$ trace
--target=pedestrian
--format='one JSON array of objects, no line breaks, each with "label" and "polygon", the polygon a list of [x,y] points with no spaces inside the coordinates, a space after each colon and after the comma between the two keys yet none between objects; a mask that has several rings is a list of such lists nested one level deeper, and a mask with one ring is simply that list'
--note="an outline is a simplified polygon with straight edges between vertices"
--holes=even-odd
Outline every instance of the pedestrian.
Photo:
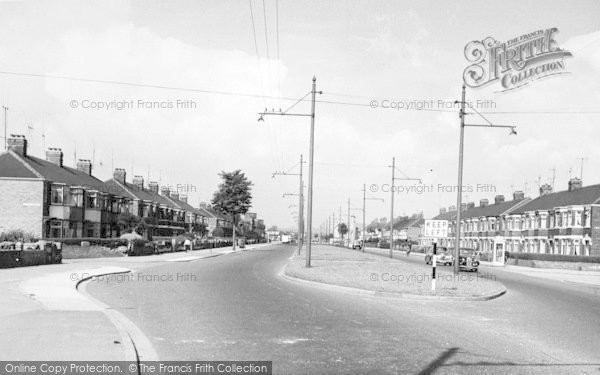
[{"label": "pedestrian", "polygon": [[192,248],[190,239],[188,238],[186,238],[184,242],[184,247],[186,251],[186,252],[190,252]]}]

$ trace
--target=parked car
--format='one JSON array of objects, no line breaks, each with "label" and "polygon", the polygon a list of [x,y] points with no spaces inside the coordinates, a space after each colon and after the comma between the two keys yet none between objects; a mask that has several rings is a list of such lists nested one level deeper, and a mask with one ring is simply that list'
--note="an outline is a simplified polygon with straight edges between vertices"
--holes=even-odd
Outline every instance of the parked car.
[{"label": "parked car", "polygon": [[[439,265],[452,265],[454,261],[454,258],[450,251],[445,247],[438,247],[436,253],[437,251],[436,264]],[[425,264],[432,264],[433,250],[432,248],[427,251],[425,258]]]},{"label": "parked car", "polygon": [[460,270],[473,271],[478,271],[479,261],[479,257],[477,253],[474,249],[462,248],[459,251],[459,266]]},{"label": "parked car", "polygon": [[382,248],[389,249],[390,248],[390,244],[388,240],[384,239],[382,239],[378,242],[377,246],[378,248]]},{"label": "parked car", "polygon": [[356,240],[354,240],[349,244],[352,245],[348,247],[351,247],[353,249],[362,249],[363,245],[363,241],[360,239]]}]

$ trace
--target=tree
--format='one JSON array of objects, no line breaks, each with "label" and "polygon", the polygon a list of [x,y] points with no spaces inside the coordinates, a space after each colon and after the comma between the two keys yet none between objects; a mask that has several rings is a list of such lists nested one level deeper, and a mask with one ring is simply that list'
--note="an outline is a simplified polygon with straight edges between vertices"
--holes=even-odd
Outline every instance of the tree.
[{"label": "tree", "polygon": [[[217,190],[214,194],[211,202],[212,208],[218,212],[231,218],[234,228],[238,227],[239,215],[247,213],[251,206],[252,197],[251,190],[252,182],[248,180],[244,173],[240,170],[236,170],[232,172],[226,172],[222,171],[219,175],[222,181]],[[235,230],[232,231],[233,241],[233,251],[236,247]]]},{"label": "tree", "polygon": [[342,223],[338,225],[338,232],[341,236],[343,241],[344,234],[348,233],[348,228],[346,224],[344,223]]}]

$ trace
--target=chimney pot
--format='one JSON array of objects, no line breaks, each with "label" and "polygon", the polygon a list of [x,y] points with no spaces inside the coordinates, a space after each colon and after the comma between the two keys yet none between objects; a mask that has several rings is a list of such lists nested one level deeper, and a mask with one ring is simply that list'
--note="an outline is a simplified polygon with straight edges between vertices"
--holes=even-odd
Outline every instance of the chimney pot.
[{"label": "chimney pot", "polygon": [[63,166],[63,154],[62,149],[58,148],[49,148],[46,152],[46,160],[62,168]]},{"label": "chimney pot", "polygon": [[581,179],[575,177],[575,178],[570,179],[569,183],[568,184],[568,191],[572,191],[578,189],[579,189],[582,187],[582,183]]},{"label": "chimney pot", "polygon": [[541,185],[539,191],[540,192],[540,196],[543,196],[549,194],[553,192],[552,186],[548,184],[543,184],[545,185]]},{"label": "chimney pot", "polygon": [[159,192],[159,186],[158,182],[154,181],[150,181],[148,185],[150,191],[155,192],[153,193],[158,194]]},{"label": "chimney pot", "polygon": [[92,164],[90,160],[86,159],[79,159],[77,162],[76,166],[77,170],[78,170],[91,176],[92,174]]},{"label": "chimney pot", "polygon": [[143,176],[137,175],[135,177],[134,175],[132,182],[135,187],[140,190],[143,190],[144,186],[144,180]]},{"label": "chimney pot", "polygon": [[524,192],[519,190],[520,191],[517,191],[513,192],[513,200],[521,200],[525,198]]},{"label": "chimney pot", "polygon": [[126,170],[121,168],[115,168],[113,175],[114,180],[122,184],[125,184],[126,178]]},{"label": "chimney pot", "polygon": [[7,145],[8,149],[22,156],[27,156],[27,141],[25,137],[26,136],[20,135],[10,134],[10,136],[7,140]]}]

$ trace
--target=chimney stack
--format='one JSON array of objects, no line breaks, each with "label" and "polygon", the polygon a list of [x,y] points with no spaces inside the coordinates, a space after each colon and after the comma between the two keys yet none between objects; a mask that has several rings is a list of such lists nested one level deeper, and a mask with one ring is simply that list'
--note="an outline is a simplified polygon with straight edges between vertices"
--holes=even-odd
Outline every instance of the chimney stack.
[{"label": "chimney stack", "polygon": [[121,168],[115,168],[114,172],[113,173],[113,179],[118,182],[122,184],[125,184],[126,178],[126,170]]},{"label": "chimney stack", "polygon": [[505,201],[504,195],[496,195],[495,198],[495,204],[497,204],[501,203]]},{"label": "chimney stack", "polygon": [[157,194],[159,193],[159,186],[158,182],[154,181],[150,181],[148,185],[149,190]]},{"label": "chimney stack", "polygon": [[63,166],[63,154],[62,149],[58,148],[49,148],[46,152],[46,160],[62,168]]},{"label": "chimney stack", "polygon": [[449,212],[456,211],[456,206],[453,205],[449,207],[448,210]]},{"label": "chimney stack", "polygon": [[203,209],[207,209],[208,208],[208,204],[205,202],[201,202],[199,205],[199,207]]},{"label": "chimney stack", "polygon": [[143,190],[144,186],[144,180],[143,176],[137,175],[136,174],[133,178],[132,183],[138,190]]},{"label": "chimney stack", "polygon": [[175,191],[171,193],[170,196],[171,198],[175,200],[179,200],[179,193],[176,191]]},{"label": "chimney stack", "polygon": [[480,207],[484,207],[488,206],[489,202],[488,199],[481,199],[480,202]]},{"label": "chimney stack", "polygon": [[467,205],[467,209],[471,209],[475,207],[475,203],[473,202],[468,202]]},{"label": "chimney stack", "polygon": [[539,193],[540,191],[540,196],[543,196],[549,194],[553,192],[552,186],[548,184],[544,184],[540,186]]},{"label": "chimney stack", "polygon": [[520,191],[517,191],[513,192],[513,200],[521,200],[525,198],[525,196],[524,192],[519,190]]},{"label": "chimney stack", "polygon": [[163,186],[161,189],[161,195],[168,197],[170,197],[170,190],[168,186]]},{"label": "chimney stack", "polygon": [[461,212],[464,211],[468,210],[467,209],[467,204],[465,203],[461,203]]},{"label": "chimney stack", "polygon": [[439,213],[442,214],[446,213],[446,208],[440,208]]},{"label": "chimney stack", "polygon": [[181,194],[179,198],[180,201],[186,203],[188,202],[188,198],[187,195],[183,194]]},{"label": "chimney stack", "polygon": [[8,137],[7,141],[7,145],[8,149],[13,151],[21,156],[27,156],[27,141],[24,135],[18,135],[12,134]]},{"label": "chimney stack", "polygon": [[92,164],[90,160],[86,159],[79,159],[77,162],[76,166],[77,170],[91,176],[92,174]]},{"label": "chimney stack", "polygon": [[582,187],[582,183],[581,179],[575,177],[571,179],[570,180],[568,184],[568,191],[573,191]]}]

